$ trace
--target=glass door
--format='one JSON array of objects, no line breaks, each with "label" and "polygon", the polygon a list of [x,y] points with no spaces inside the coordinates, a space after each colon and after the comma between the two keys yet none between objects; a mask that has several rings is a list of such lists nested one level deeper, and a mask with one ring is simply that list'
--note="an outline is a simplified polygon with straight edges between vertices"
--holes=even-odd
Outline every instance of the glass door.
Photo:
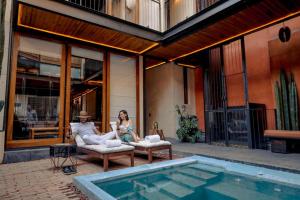
[{"label": "glass door", "polygon": [[39,146],[47,145],[53,143],[62,142],[63,130],[63,124],[61,123],[63,118],[63,107],[64,91],[61,89],[64,78],[64,66],[62,60],[63,45],[56,43],[28,37],[20,36],[19,40],[19,46],[16,51],[14,59],[16,59],[12,77],[15,75],[15,80],[11,80],[13,85],[9,101],[14,103],[9,105],[13,111],[9,113],[10,117],[8,128],[8,143],[8,147]]},{"label": "glass door", "polygon": [[104,64],[102,52],[76,47],[71,47],[71,52],[69,65],[70,65],[69,75],[70,87],[69,94],[65,94],[70,96],[69,122],[78,122],[79,120],[78,115],[81,110],[87,111],[90,116],[91,116],[90,120],[94,122],[101,132],[104,130],[103,105],[103,93],[104,89],[103,78],[103,68]]}]

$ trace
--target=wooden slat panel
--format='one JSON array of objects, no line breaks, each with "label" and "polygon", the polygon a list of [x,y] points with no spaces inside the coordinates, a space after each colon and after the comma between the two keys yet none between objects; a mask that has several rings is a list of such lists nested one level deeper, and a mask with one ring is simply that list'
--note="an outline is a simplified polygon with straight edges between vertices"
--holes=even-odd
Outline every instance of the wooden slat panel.
[{"label": "wooden slat panel", "polygon": [[20,35],[19,33],[15,33],[13,40],[12,58],[11,67],[10,85],[9,96],[9,102],[8,115],[7,134],[7,141],[12,141],[13,137],[13,124],[14,118],[15,98],[16,82],[17,62],[18,56],[18,52],[20,41]]},{"label": "wooden slat panel", "polygon": [[62,138],[52,138],[50,139],[39,139],[21,140],[7,141],[6,147],[9,149],[12,148],[29,147],[42,146],[46,146],[59,143],[62,143]]},{"label": "wooden slat panel", "polygon": [[300,10],[300,1],[291,1],[269,0],[265,0],[260,2],[246,8],[228,17],[221,19],[216,22],[206,26],[193,33],[170,44],[165,46],[161,46],[150,51],[146,54],[155,57],[163,57],[167,59],[172,59],[184,54],[189,53],[207,46],[252,29],[260,26],[285,16],[292,13]]},{"label": "wooden slat panel", "polygon": [[19,26],[22,26],[26,28],[33,28],[37,29],[41,31],[49,32],[54,34],[56,33],[62,36],[69,37],[74,37],[80,39],[87,40],[91,42],[112,46],[112,48],[119,48],[130,51],[136,53],[140,52],[156,43],[154,42],[133,36],[125,33],[95,25],[87,22],[61,15],[26,5],[20,4],[22,12],[18,12],[21,13]]}]

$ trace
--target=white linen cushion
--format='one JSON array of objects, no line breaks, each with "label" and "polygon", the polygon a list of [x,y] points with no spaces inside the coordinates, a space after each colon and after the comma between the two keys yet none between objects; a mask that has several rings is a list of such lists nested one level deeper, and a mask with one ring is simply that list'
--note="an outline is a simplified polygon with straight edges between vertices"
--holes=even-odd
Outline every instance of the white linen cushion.
[{"label": "white linen cushion", "polygon": [[[80,124],[79,122],[73,122],[69,124],[71,125],[70,126],[72,134],[74,137],[78,134],[78,128]],[[94,127],[94,122],[86,122],[92,124]]]},{"label": "white linen cushion", "polygon": [[147,141],[143,140],[145,141],[140,141],[136,143],[137,142],[130,142],[129,144],[134,146],[147,147],[147,148],[152,147],[161,146],[170,145],[172,144],[168,141],[166,141],[160,140],[159,142],[151,143]]},{"label": "white linen cushion", "polygon": [[78,147],[81,147],[86,145],[82,138],[78,135],[76,135],[75,138],[76,143]]},{"label": "white linen cushion", "polygon": [[106,140],[105,143],[106,147],[109,148],[118,147],[122,145],[122,141],[118,139],[114,139],[112,140]]},{"label": "white linen cushion", "polygon": [[84,149],[92,150],[96,152],[103,153],[108,153],[119,152],[133,150],[134,148],[133,146],[127,145],[122,144],[121,146],[108,148],[108,147],[105,146],[107,145],[86,145],[80,147],[82,148],[86,148]]}]

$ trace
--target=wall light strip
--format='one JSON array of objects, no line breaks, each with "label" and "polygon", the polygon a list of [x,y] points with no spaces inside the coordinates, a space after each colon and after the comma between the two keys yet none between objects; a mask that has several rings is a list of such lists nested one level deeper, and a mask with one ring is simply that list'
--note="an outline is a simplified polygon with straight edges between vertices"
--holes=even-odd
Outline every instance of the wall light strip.
[{"label": "wall light strip", "polygon": [[179,63],[175,63],[180,66],[196,69],[194,68],[197,68],[197,66],[185,64]]},{"label": "wall light strip", "polygon": [[145,49],[138,53],[141,54],[142,54],[147,51],[159,45],[159,43],[154,43],[154,44]]},{"label": "wall light strip", "polygon": [[34,27],[33,26],[25,25],[21,23],[21,17],[23,13],[23,5],[21,4],[19,4],[19,9],[17,25],[25,28],[39,31],[43,32],[60,36],[81,41],[90,43],[107,47],[120,50],[129,52],[137,54],[141,54],[158,45],[159,45],[159,43],[155,43],[151,45],[145,49],[139,52],[140,51],[136,51],[119,47],[114,46],[102,43],[76,37],[69,35],[58,33],[56,32],[43,29]]},{"label": "wall light strip", "polygon": [[164,60],[163,62],[160,62],[160,63],[144,68],[147,70],[154,68],[166,63]]},{"label": "wall light strip", "polygon": [[235,38],[239,37],[248,33],[252,32],[270,25],[274,24],[287,18],[289,18],[297,15],[300,14],[300,11],[298,11],[293,13],[292,13],[281,18],[277,19],[265,24],[249,30],[233,36],[220,41],[210,45],[204,47],[196,50],[189,53],[184,54],[180,56],[173,58],[169,60],[171,62],[180,58],[185,57],[190,55],[201,51],[207,49],[211,47],[225,42]]}]

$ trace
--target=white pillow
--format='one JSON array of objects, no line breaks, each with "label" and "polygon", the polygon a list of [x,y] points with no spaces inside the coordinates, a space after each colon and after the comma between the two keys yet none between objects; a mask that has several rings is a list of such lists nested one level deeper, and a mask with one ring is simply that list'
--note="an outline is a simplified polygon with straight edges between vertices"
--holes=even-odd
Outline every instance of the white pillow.
[{"label": "white pillow", "polygon": [[78,135],[77,136],[76,134],[75,139],[77,146],[80,146],[78,147],[86,145],[82,138]]},{"label": "white pillow", "polygon": [[70,125],[71,131],[73,136],[76,137],[76,134],[78,134],[78,129],[79,123],[70,123]]},{"label": "white pillow", "polygon": [[111,124],[112,131],[116,131],[117,129],[117,122],[110,122],[110,126]]}]

